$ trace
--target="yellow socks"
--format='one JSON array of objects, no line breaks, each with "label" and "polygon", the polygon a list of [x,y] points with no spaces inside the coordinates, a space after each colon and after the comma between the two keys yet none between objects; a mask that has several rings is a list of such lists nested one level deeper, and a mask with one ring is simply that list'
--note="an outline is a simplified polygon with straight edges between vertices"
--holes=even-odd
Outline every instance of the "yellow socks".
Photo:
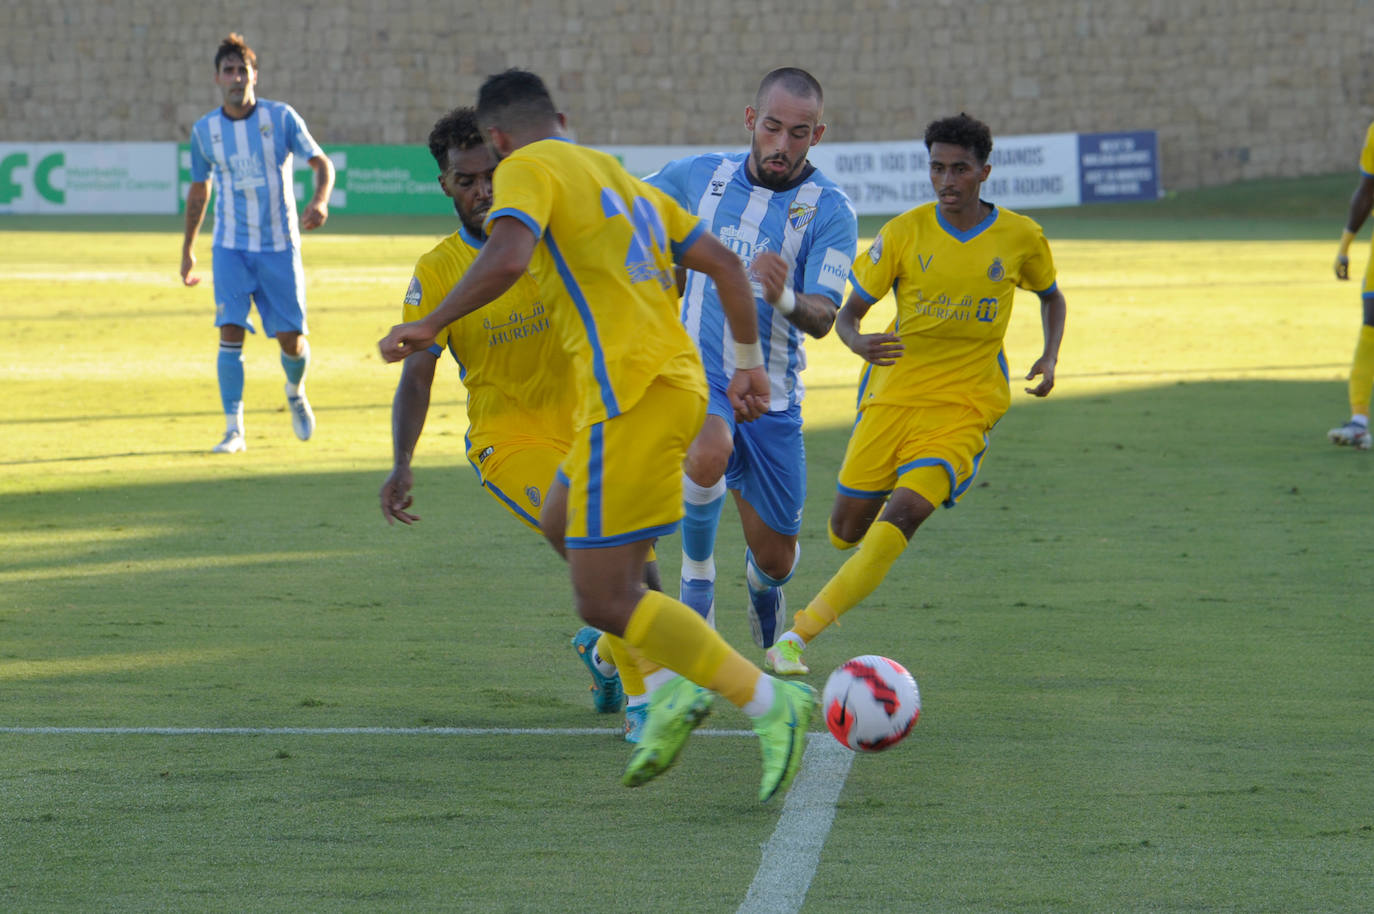
[{"label": "yellow socks", "polygon": [[808,642],[839,617],[872,593],[882,581],[907,545],[907,539],[896,526],[886,521],[879,520],[874,522],[860,543],[859,550],[847,560],[805,609],[796,614],[792,631]]},{"label": "yellow socks", "polygon": [[1374,326],[1362,325],[1352,364],[1349,382],[1349,396],[1352,415],[1368,415],[1371,395],[1371,387],[1374,387]]},{"label": "yellow socks", "polygon": [[649,591],[635,608],[625,627],[624,641],[650,661],[668,668],[701,685],[718,693],[737,706],[742,707],[752,699],[761,671],[731,647],[692,609],[660,592]]}]

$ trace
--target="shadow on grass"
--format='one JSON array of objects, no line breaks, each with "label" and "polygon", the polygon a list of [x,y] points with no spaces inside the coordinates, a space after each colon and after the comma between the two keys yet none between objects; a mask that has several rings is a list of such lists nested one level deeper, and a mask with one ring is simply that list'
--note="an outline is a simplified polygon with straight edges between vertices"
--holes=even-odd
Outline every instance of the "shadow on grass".
[{"label": "shadow on grass", "polygon": [[[1325,441],[1325,429],[1343,419],[1343,386],[1329,382],[1229,381],[1193,382],[1031,402],[1020,398],[997,429],[975,485],[955,510],[939,512],[917,536],[923,551],[959,565],[979,560],[961,553],[971,537],[983,553],[1035,567],[1024,538],[1034,530],[1051,531],[1058,561],[1073,563],[1098,552],[1097,545],[1132,540],[1136,558],[1248,543],[1235,558],[1250,567],[1258,549],[1288,555],[1295,543],[1344,555],[1362,534],[1364,521],[1348,508],[1353,493],[1367,491],[1374,472],[1374,456],[1333,447]],[[320,606],[348,600],[390,601],[399,588],[438,598],[455,584],[525,574],[562,580],[563,572],[540,539],[519,525],[476,485],[471,469],[461,464],[417,471],[415,508],[425,519],[413,529],[387,527],[375,502],[386,468],[340,473],[288,473],[232,479],[102,486],[99,482],[0,497],[0,527],[9,545],[0,563],[10,608],[98,610],[136,602],[140,609],[180,607],[189,593],[252,593],[275,600],[293,592]],[[848,436],[848,427],[807,429],[810,495],[803,524],[805,592],[839,564],[824,532],[837,470]],[[676,558],[676,544],[665,551],[665,581]],[[722,534],[737,527],[728,511]],[[1223,577],[1234,572],[1223,565],[1210,569]]]}]

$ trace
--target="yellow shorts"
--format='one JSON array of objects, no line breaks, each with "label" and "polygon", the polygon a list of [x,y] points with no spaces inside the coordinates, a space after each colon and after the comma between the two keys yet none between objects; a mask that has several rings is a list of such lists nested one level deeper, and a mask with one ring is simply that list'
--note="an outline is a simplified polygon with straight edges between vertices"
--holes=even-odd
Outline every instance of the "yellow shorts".
[{"label": "yellow shorts", "polygon": [[538,532],[542,505],[561,463],[568,453],[569,443],[548,439],[522,439],[472,447],[468,455],[485,489],[518,519]]},{"label": "yellow shorts", "polygon": [[897,487],[912,489],[932,504],[952,507],[972,483],[987,447],[989,427],[982,414],[965,406],[906,407],[873,403],[862,410],[852,432],[839,474],[838,491],[855,498],[885,498]]},{"label": "yellow shorts", "polygon": [[707,400],[704,391],[675,387],[660,378],[655,380],[632,409],[578,431],[558,476],[569,488],[565,544],[570,549],[605,548],[675,532],[682,517],[682,461],[704,420]]}]

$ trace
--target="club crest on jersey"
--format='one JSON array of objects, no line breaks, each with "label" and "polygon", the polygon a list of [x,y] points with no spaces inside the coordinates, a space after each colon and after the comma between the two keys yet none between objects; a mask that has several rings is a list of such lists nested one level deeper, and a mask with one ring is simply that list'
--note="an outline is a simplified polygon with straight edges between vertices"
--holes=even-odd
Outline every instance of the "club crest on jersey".
[{"label": "club crest on jersey", "polygon": [[417,277],[412,277],[404,297],[404,304],[414,306],[418,306],[422,298],[422,287]]},{"label": "club crest on jersey", "polygon": [[1004,278],[1005,274],[1005,270],[1000,257],[996,257],[988,269],[987,274],[988,279],[995,282]]},{"label": "club crest on jersey", "polygon": [[259,129],[262,136],[265,137],[270,137],[272,133],[272,127],[270,123],[265,123],[260,125]]},{"label": "club crest on jersey", "polygon": [[789,208],[788,213],[788,222],[793,229],[800,230],[809,224],[817,213],[817,206],[793,202]]},{"label": "club crest on jersey", "polygon": [[539,489],[533,486],[529,486],[525,490],[527,497],[532,505],[539,508],[541,500],[541,494]]},{"label": "club crest on jersey", "polygon": [[876,264],[880,261],[882,256],[883,240],[880,234],[874,240],[869,249],[868,255],[872,263]]}]

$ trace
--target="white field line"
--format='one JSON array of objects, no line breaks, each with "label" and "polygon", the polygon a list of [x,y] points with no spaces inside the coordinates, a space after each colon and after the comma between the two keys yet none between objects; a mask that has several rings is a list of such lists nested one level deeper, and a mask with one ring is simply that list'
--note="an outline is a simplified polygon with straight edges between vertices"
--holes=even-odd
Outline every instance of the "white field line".
[{"label": "white field line", "polygon": [[833,821],[837,802],[846,780],[855,753],[824,734],[812,732],[798,773],[787,795],[782,813],[771,837],[763,847],[761,864],[743,902],[738,909],[738,914],[794,914],[801,909],[820,860],[820,855]]}]

